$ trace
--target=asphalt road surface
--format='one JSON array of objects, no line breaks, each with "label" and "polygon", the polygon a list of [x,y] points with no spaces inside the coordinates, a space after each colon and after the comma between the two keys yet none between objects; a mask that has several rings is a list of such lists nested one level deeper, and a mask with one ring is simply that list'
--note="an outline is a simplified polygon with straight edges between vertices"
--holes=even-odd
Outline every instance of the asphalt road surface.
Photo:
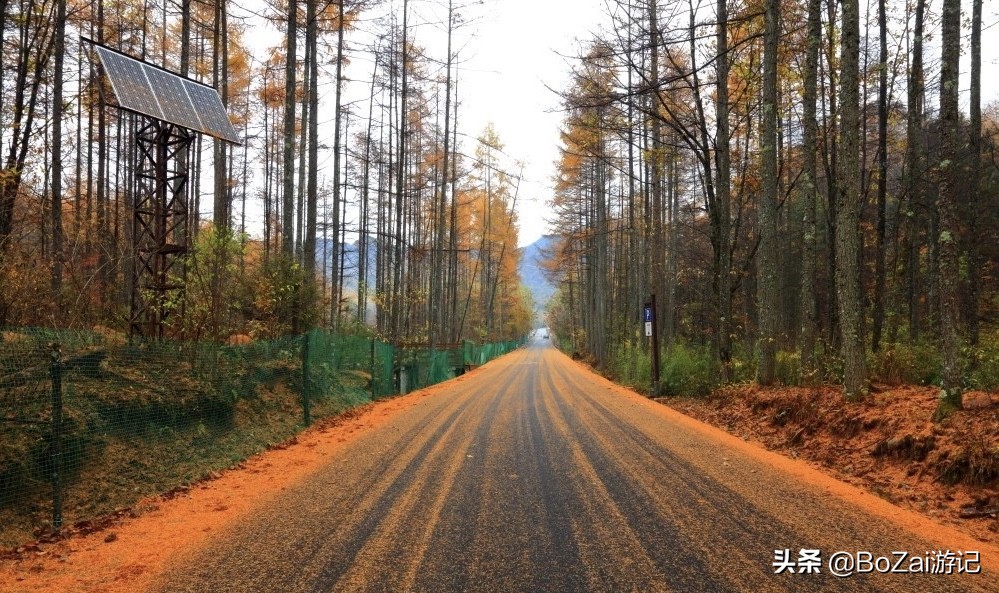
[{"label": "asphalt road surface", "polygon": [[[893,550],[921,556],[942,546],[922,539],[751,454],[660,412],[648,401],[612,388],[539,340],[430,395],[386,424],[370,429],[320,470],[219,535],[198,552],[170,568],[157,585],[161,592],[526,592],[712,592],[743,591],[998,592],[995,574],[962,575],[870,574],[841,579],[830,574],[830,557],[837,551],[867,552],[896,561]],[[776,571],[777,551],[787,549],[793,566],[804,549],[821,551],[820,574]]]}]

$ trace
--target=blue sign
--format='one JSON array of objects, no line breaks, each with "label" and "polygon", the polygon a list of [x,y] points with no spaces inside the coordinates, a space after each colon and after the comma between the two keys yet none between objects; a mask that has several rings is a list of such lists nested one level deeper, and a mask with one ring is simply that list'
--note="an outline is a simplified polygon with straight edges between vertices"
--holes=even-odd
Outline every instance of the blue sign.
[{"label": "blue sign", "polygon": [[645,305],[644,310],[644,322],[652,322],[653,312],[651,305]]}]

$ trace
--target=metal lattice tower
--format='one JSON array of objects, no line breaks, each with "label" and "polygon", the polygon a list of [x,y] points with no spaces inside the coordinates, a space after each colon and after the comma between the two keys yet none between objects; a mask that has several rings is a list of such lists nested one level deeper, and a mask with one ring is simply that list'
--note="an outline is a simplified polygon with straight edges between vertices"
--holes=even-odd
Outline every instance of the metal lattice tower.
[{"label": "metal lattice tower", "polygon": [[135,260],[129,324],[131,334],[159,339],[163,337],[164,322],[171,311],[178,310],[183,314],[185,275],[185,259],[189,245],[189,207],[187,199],[188,174],[185,165],[190,148],[196,136],[185,128],[148,117],[136,135],[139,160],[136,176],[138,189],[133,210],[133,245]]},{"label": "metal lattice tower", "polygon": [[84,38],[94,45],[112,87],[118,108],[140,115],[142,123],[136,136],[138,154],[136,176],[138,190],[133,209],[132,241],[135,260],[129,321],[131,335],[158,339],[164,337],[164,321],[171,313],[184,313],[184,288],[186,276],[186,255],[190,246],[191,224],[198,224],[197,213],[190,220],[187,194],[189,152],[198,132],[238,145],[241,140],[230,121],[217,91],[213,88],[151,64],[146,63]]}]

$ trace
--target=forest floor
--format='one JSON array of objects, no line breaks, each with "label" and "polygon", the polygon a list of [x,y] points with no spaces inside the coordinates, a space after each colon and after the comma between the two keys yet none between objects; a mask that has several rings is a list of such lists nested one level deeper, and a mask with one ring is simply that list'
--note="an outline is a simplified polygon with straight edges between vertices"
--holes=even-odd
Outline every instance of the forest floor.
[{"label": "forest floor", "polygon": [[983,542],[999,543],[999,393],[971,392],[965,394],[965,409],[936,424],[931,419],[937,403],[938,388],[907,386],[895,387],[875,386],[875,393],[862,403],[846,403],[837,387],[800,388],[794,387],[762,388],[756,385],[739,385],[719,389],[706,398],[669,397],[657,399],[669,407],[769,449],[805,461],[849,483],[869,491],[894,504],[915,511],[960,530]]}]

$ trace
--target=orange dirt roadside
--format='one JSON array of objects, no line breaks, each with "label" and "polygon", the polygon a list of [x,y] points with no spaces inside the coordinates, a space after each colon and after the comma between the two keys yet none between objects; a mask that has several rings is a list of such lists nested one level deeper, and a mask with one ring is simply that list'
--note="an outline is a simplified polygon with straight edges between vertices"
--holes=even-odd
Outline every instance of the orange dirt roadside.
[{"label": "orange dirt roadside", "polygon": [[706,398],[662,398],[658,401],[689,416],[722,429],[731,434],[793,458],[800,458],[821,470],[903,508],[908,509],[967,534],[984,543],[999,545],[999,394],[969,393],[965,399],[976,403],[936,424],[931,420],[937,401],[938,388],[913,386],[883,387],[861,403],[846,403],[837,387],[825,386],[814,388],[786,387],[762,388],[754,384],[722,388]]}]

